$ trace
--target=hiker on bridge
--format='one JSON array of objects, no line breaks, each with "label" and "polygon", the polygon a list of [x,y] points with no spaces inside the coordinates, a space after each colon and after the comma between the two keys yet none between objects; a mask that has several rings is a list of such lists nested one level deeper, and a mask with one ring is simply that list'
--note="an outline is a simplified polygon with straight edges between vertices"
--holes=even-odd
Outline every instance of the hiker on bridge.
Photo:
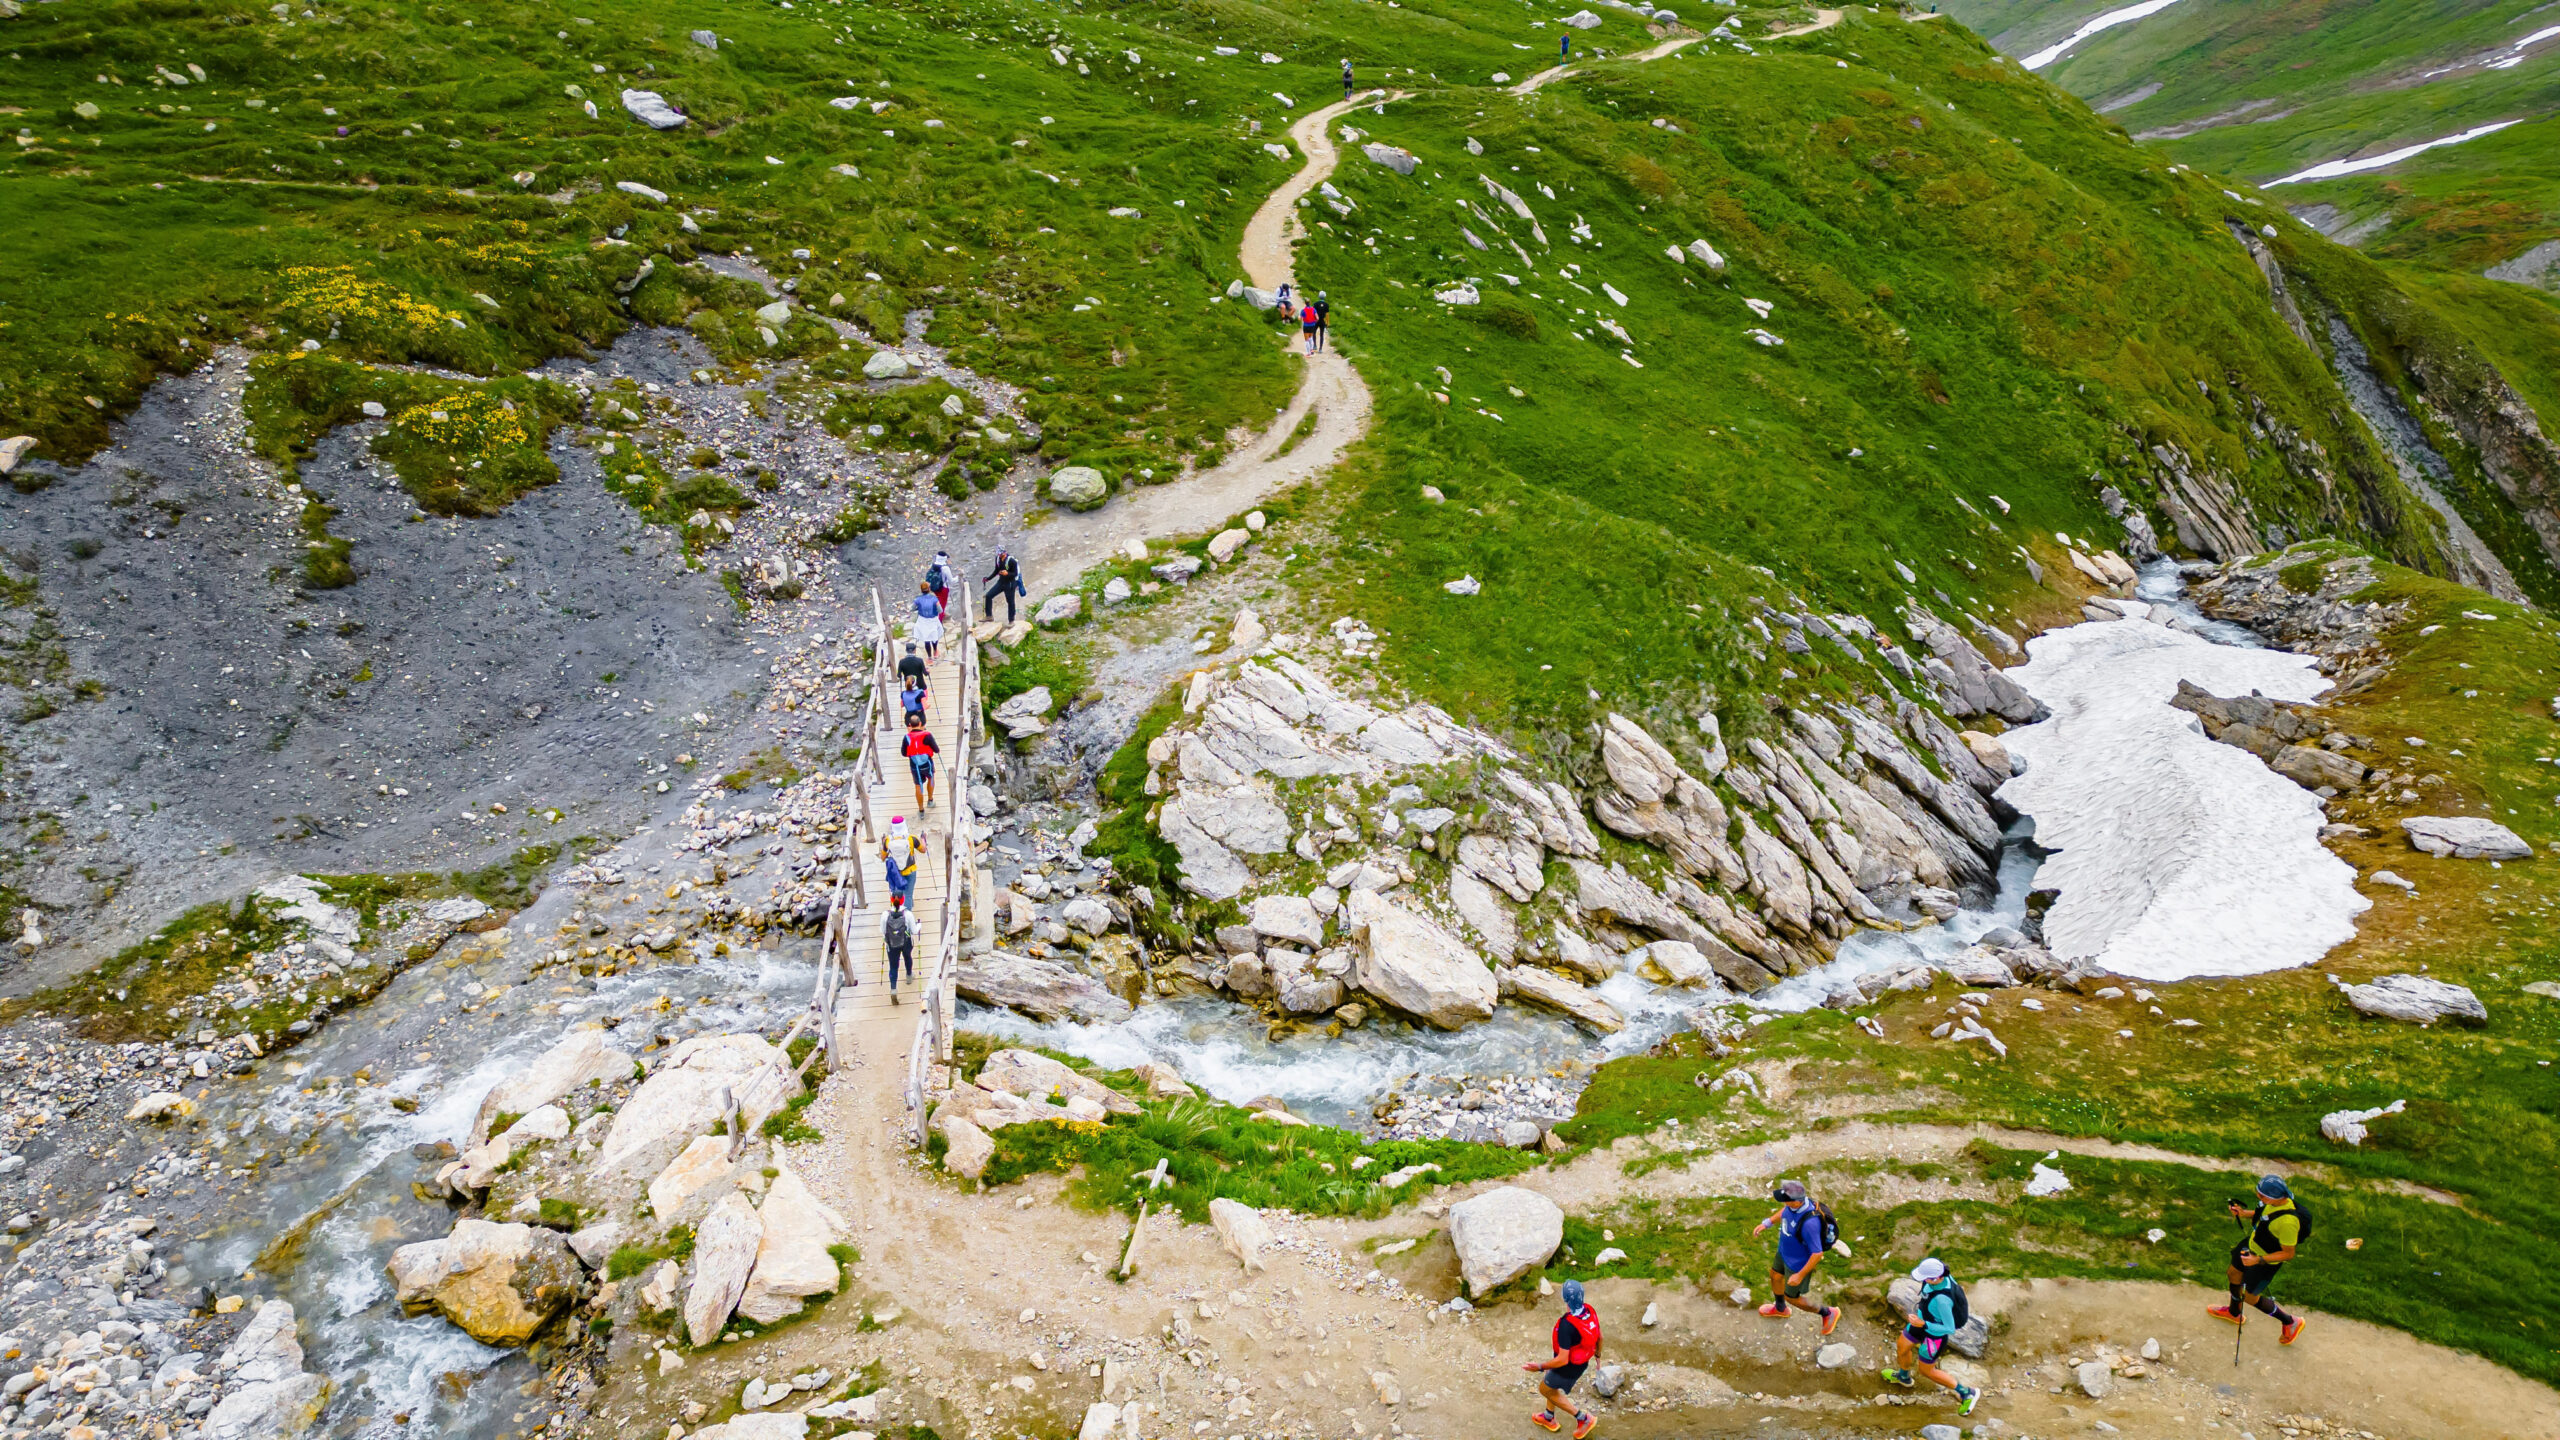
[{"label": "hiker on bridge", "polygon": [[924,852],[921,838],[910,831],[905,816],[892,816],[888,835],[882,839],[880,854],[893,900],[911,901]]},{"label": "hiker on bridge", "polygon": [[921,813],[932,803],[935,789],[935,763],[939,746],[921,711],[908,711],[905,716],[906,729],[901,739],[901,753],[908,761],[917,796],[917,807]]},{"label": "hiker on bridge", "polygon": [[931,581],[920,583],[919,593],[912,603],[916,618],[912,630],[913,638],[924,646],[927,660],[937,659],[943,632],[944,606],[935,594]]},{"label": "hiker on bridge", "polygon": [[907,895],[893,892],[883,926],[883,936],[889,997],[892,1004],[900,1003],[896,991],[902,963],[908,980],[914,980],[914,925],[911,911],[906,906]]}]

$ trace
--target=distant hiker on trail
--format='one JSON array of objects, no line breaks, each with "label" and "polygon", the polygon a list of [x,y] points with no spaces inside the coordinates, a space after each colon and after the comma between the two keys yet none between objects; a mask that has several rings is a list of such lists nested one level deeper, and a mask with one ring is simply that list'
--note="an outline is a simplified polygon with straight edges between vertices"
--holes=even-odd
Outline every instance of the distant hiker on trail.
[{"label": "distant hiker on trail", "polygon": [[1971,1414],[1981,1398],[1979,1391],[1958,1381],[1935,1363],[1950,1339],[1970,1316],[1962,1288],[1953,1280],[1942,1260],[1926,1258],[1909,1273],[1922,1287],[1917,1311],[1905,1317],[1906,1323],[1896,1339],[1896,1365],[1882,1372],[1884,1381],[1907,1388],[1915,1385],[1914,1370],[1953,1392],[1959,1402],[1959,1414]]},{"label": "distant hiker on trail", "polygon": [[1325,292],[1320,291],[1312,307],[1315,315],[1315,347],[1319,352],[1326,348],[1329,323],[1329,302]]},{"label": "distant hiker on trail", "polygon": [[911,900],[923,852],[922,839],[910,833],[905,816],[892,816],[889,833],[882,841],[879,855],[884,862],[886,878],[893,897]]},{"label": "distant hiker on trail", "polygon": [[925,722],[922,713],[910,712],[905,716],[906,730],[901,741],[901,753],[908,761],[917,796],[917,804],[920,811],[930,806],[935,790],[935,758],[938,754],[938,743]]},{"label": "distant hiker on trail", "polygon": [[1569,62],[1571,55],[1571,32],[1568,30],[1560,35],[1560,63]]},{"label": "distant hiker on trail", "polygon": [[900,1003],[896,993],[901,963],[909,980],[914,979],[914,959],[913,955],[914,927],[911,914],[905,907],[906,895],[893,893],[891,897],[891,907],[884,920],[883,937],[890,999],[892,1004]]},{"label": "distant hiker on trail", "polygon": [[1541,1374],[1537,1388],[1547,1407],[1530,1415],[1533,1422],[1550,1431],[1561,1431],[1558,1410],[1569,1412],[1574,1420],[1574,1440],[1585,1440],[1596,1426],[1597,1417],[1578,1408],[1569,1395],[1602,1346],[1601,1326],[1595,1311],[1585,1303],[1584,1287],[1577,1281],[1567,1280],[1561,1290],[1564,1312],[1555,1325],[1551,1338],[1554,1355],[1548,1359],[1529,1362],[1522,1369]]},{"label": "distant hiker on trail", "polygon": [[922,583],[913,604],[917,619],[911,631],[915,640],[923,644],[928,660],[937,659],[943,632],[943,603],[935,596],[931,582]]},{"label": "distant hiker on trail", "polygon": [[1347,57],[1341,60],[1341,75],[1344,99],[1347,103],[1352,98],[1354,87],[1354,74],[1352,62]]},{"label": "distant hiker on trail", "polygon": [[1006,606],[1008,626],[1016,621],[1016,597],[1026,593],[1019,564],[1007,551],[1000,549],[997,553],[993,568],[981,583],[993,585],[985,596],[986,619],[992,622],[994,602],[1001,595]]},{"label": "distant hiker on trail", "polygon": [[[1778,1228],[1778,1251],[1771,1273],[1774,1301],[1759,1308],[1759,1315],[1779,1320],[1793,1315],[1789,1300],[1804,1301],[1812,1275],[1836,1239],[1836,1224],[1824,1208],[1811,1201],[1803,1181],[1789,1179],[1779,1183],[1771,1197],[1781,1202],[1781,1208],[1754,1227],[1755,1236],[1775,1224]],[[1841,1313],[1834,1307],[1815,1305],[1823,1335],[1832,1334]]]},{"label": "distant hiker on trail", "polygon": [[949,593],[957,581],[957,574],[946,553],[938,551],[928,571],[925,583],[931,588],[945,613],[949,611]]},{"label": "distant hiker on trail", "polygon": [[2250,1223],[2249,1235],[2232,1249],[2227,1277],[2230,1298],[2227,1305],[2208,1307],[2208,1314],[2237,1325],[2245,1323],[2244,1307],[2256,1308],[2281,1324],[2280,1344],[2293,1344],[2305,1322],[2284,1310],[2266,1294],[2283,1264],[2293,1258],[2309,1230],[2308,1220],[2291,1196],[2287,1183],[2278,1176],[2266,1175],[2257,1182],[2255,1210],[2236,1200],[2226,1202],[2232,1216]]},{"label": "distant hiker on trail", "polygon": [[1306,304],[1301,309],[1300,320],[1306,353],[1311,354],[1317,349],[1318,316],[1314,304]]},{"label": "distant hiker on trail", "polygon": [[897,669],[903,680],[910,679],[929,687],[929,670],[927,664],[917,653],[917,642],[910,641],[906,644],[904,657],[898,662]]}]

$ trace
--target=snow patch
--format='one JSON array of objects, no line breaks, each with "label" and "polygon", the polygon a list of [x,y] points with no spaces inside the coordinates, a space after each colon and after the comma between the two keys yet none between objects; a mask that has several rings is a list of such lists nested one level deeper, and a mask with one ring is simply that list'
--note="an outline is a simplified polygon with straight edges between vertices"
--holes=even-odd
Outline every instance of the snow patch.
[{"label": "snow patch", "polygon": [[2458,134],[2427,141],[2363,159],[2330,161],[2264,184],[2259,188],[2332,178],[2388,167],[2432,149],[2461,144],[2496,132],[2521,122],[2508,120],[2476,127]]},{"label": "snow patch", "polygon": [[2156,981],[2262,972],[2304,966],[2355,934],[2353,919],[2371,904],[2355,888],[2355,871],[2318,842],[2323,814],[2318,800],[2246,752],[2208,739],[2189,716],[2167,704],[2182,679],[2223,697],[2258,692],[2272,699],[2309,702],[2330,686],[2306,656],[2224,646],[2140,619],[2062,627],[2028,642],[2029,663],[2006,672],[2053,711],[2051,719],[2004,734],[2003,742],[2028,765],[1998,793],[2035,819],[2037,844],[2051,850],[2038,879],[2061,894],[2043,921],[2048,947],[2066,961],[2090,960],[2115,974]]},{"label": "snow patch", "polygon": [[2023,58],[2021,65],[2032,72],[2048,66],[2077,45],[2103,31],[2140,20],[2176,4],[2178,0],[2141,0],[2143,2],[2106,12],[2086,22],[2061,42]]}]

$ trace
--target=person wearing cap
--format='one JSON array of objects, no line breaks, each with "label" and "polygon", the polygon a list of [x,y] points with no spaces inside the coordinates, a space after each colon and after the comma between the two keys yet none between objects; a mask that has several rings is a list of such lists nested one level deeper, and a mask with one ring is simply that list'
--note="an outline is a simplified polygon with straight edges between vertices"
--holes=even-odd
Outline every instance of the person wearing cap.
[{"label": "person wearing cap", "polygon": [[911,902],[924,848],[920,839],[910,831],[905,816],[892,816],[888,833],[882,840],[880,854],[885,866],[885,877],[892,895]]},{"label": "person wearing cap", "polygon": [[905,654],[896,667],[901,678],[911,678],[929,687],[929,664],[918,653],[918,644],[912,640],[905,643]]},{"label": "person wearing cap", "polygon": [[1571,1392],[1601,1347],[1601,1328],[1596,1312],[1586,1304],[1582,1283],[1568,1279],[1561,1288],[1564,1311],[1551,1333],[1552,1357],[1525,1363],[1523,1370],[1542,1374],[1537,1387],[1546,1407],[1531,1414],[1532,1422],[1549,1431],[1562,1431],[1558,1411],[1570,1412],[1574,1421],[1573,1440],[1585,1440],[1596,1426],[1597,1416],[1581,1410],[1570,1398]]},{"label": "person wearing cap", "polygon": [[1909,1388],[1915,1384],[1914,1371],[1956,1394],[1960,1414],[1971,1414],[1981,1398],[1978,1390],[1962,1383],[1935,1363],[1958,1328],[1955,1300],[1957,1290],[1945,1264],[1934,1257],[1925,1259],[1909,1273],[1922,1287],[1917,1309],[1905,1317],[1906,1323],[1896,1340],[1896,1365],[1882,1373],[1886,1382]]},{"label": "person wearing cap", "polygon": [[2208,1314],[2237,1325],[2245,1323],[2244,1308],[2255,1308],[2280,1322],[2280,1344],[2291,1345],[2299,1335],[2305,1322],[2284,1310],[2266,1294],[2283,1264],[2292,1259],[2303,1236],[2304,1220],[2284,1179],[2271,1174],[2261,1177],[2256,1186],[2257,1206],[2254,1211],[2235,1201],[2226,1203],[2233,1217],[2250,1222],[2249,1234],[2232,1250],[2227,1278],[2229,1297],[2227,1305],[2208,1307]]},{"label": "person wearing cap", "polygon": [[1026,593],[1019,562],[1001,547],[996,554],[993,568],[981,583],[993,587],[984,591],[985,618],[992,623],[994,604],[1000,596],[1006,604],[1008,625],[1015,622],[1017,616],[1016,598]]},{"label": "person wearing cap", "polygon": [[[1772,1195],[1782,1206],[1753,1229],[1755,1236],[1775,1224],[1778,1228],[1778,1250],[1770,1275],[1773,1291],[1773,1301],[1759,1308],[1760,1316],[1779,1319],[1792,1317],[1791,1300],[1804,1302],[1812,1275],[1826,1254],[1823,1218],[1802,1181],[1790,1179],[1779,1183]],[[1836,1307],[1814,1304],[1823,1336],[1833,1333],[1840,1315]]]}]

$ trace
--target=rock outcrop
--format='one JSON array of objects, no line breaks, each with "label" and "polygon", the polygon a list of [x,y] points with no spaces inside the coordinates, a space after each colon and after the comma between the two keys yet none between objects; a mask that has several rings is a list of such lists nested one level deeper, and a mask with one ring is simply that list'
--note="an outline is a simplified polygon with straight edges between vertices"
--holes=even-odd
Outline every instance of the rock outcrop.
[{"label": "rock outcrop", "polygon": [[2415,848],[2440,858],[2515,860],[2531,858],[2533,852],[2530,845],[2506,827],[2482,817],[2407,817],[2398,822]]},{"label": "rock outcrop", "polygon": [[743,1297],[761,1246],[762,1226],[757,1213],[744,1195],[732,1192],[714,1206],[697,1233],[690,1277],[683,1300],[682,1317],[690,1344],[699,1349],[715,1340]]},{"label": "rock outcrop", "polygon": [[2402,973],[2383,976],[2367,984],[2341,985],[2341,989],[2350,1006],[2366,1015],[2425,1026],[2448,1019],[2470,1024],[2486,1024],[2486,1007],[2469,988],[2420,975]]},{"label": "rock outcrop", "polygon": [[1347,912],[1350,930],[1360,941],[1355,971],[1360,989],[1403,1012],[1444,1030],[1490,1017],[1500,996],[1496,979],[1483,960],[1437,922],[1402,907],[1373,891],[1354,891]]},{"label": "rock outcrop", "polygon": [[1100,979],[1062,960],[1033,958],[1000,950],[962,956],[956,966],[955,987],[959,995],[979,1003],[1013,1009],[1040,1021],[1071,1019],[1084,1023],[1104,1023],[1128,1018],[1132,1008]]},{"label": "rock outcrop", "polygon": [[204,1418],[201,1440],[285,1440],[305,1433],[315,1422],[332,1386],[324,1377],[305,1372],[294,1307],[288,1302],[273,1299],[262,1302],[253,1316],[215,1361],[214,1372],[229,1387]]},{"label": "rock outcrop", "polygon": [[808,1298],[835,1293],[841,1282],[839,1264],[829,1250],[849,1231],[843,1217],[818,1200],[793,1169],[786,1168],[770,1183],[758,1213],[760,1231],[753,1265],[736,1312],[757,1323],[770,1324],[798,1313]]},{"label": "rock outcrop", "polygon": [[741,1129],[752,1131],[803,1088],[785,1054],[757,1035],[698,1036],[677,1044],[615,1115],[594,1165],[600,1172],[628,1168],[650,1173],[690,1140],[735,1113]]},{"label": "rock outcrop", "polygon": [[544,1053],[491,1088],[476,1113],[465,1149],[488,1140],[490,1123],[499,1114],[523,1115],[556,1103],[588,1084],[629,1078],[635,1065],[629,1053],[607,1046],[601,1026],[577,1025]]},{"label": "rock outcrop", "polygon": [[996,1052],[984,1062],[974,1080],[980,1088],[1038,1100],[1061,1100],[1086,1099],[1110,1114],[1138,1114],[1141,1108],[1126,1096],[1056,1060],[1026,1050],[1011,1048]]}]

